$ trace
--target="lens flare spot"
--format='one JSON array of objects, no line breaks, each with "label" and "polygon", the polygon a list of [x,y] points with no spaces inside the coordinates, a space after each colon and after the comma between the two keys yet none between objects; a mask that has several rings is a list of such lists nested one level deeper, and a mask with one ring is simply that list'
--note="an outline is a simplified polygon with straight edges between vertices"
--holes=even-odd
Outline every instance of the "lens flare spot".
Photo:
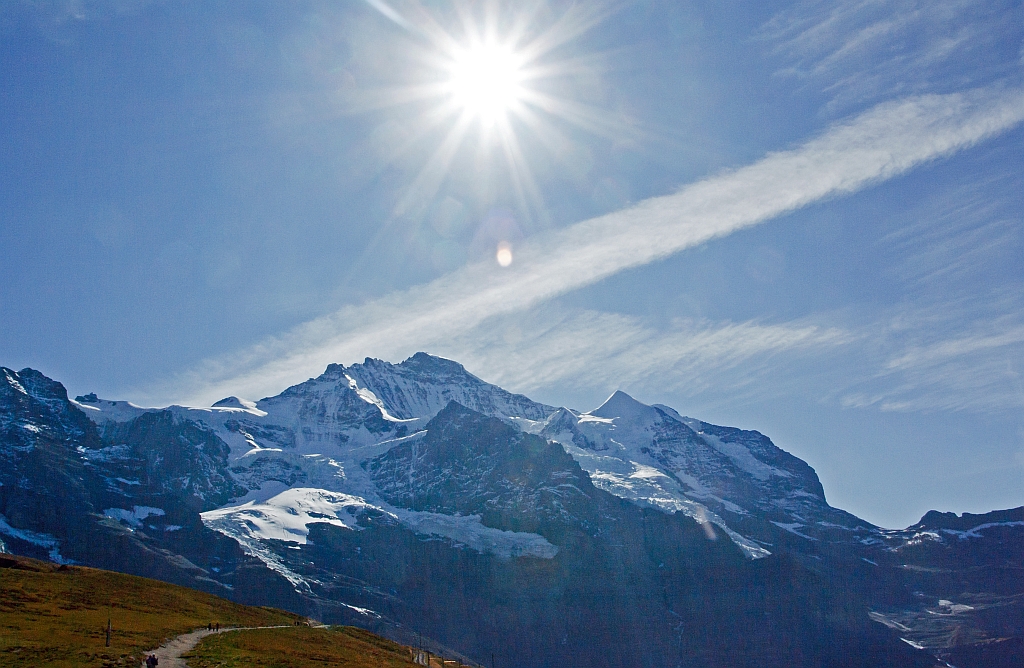
[{"label": "lens flare spot", "polygon": [[511,245],[506,242],[500,242],[497,248],[496,259],[499,265],[503,267],[509,267],[513,259]]},{"label": "lens flare spot", "polygon": [[703,529],[707,539],[712,541],[717,540],[717,535],[711,523],[708,518],[705,510],[702,506],[698,506],[695,518],[702,528]]}]

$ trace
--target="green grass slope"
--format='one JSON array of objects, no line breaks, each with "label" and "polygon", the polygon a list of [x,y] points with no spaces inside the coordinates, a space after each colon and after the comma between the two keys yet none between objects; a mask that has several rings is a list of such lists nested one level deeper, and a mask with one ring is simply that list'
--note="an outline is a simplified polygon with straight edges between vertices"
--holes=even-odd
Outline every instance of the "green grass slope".
[{"label": "green grass slope", "polygon": [[[78,566],[62,566],[0,553],[0,666],[7,668],[50,666],[139,666],[145,651],[160,645],[168,639],[214,622],[227,626],[291,625],[303,619],[296,615],[274,609],[245,606],[205,593],[145,578]],[[111,647],[104,646],[108,617],[112,625]]]},{"label": "green grass slope", "polygon": [[[347,668],[406,668],[413,665],[409,649],[363,630],[351,627],[298,627],[294,628],[248,630],[208,636],[185,658],[191,668],[320,668],[327,666],[339,666]],[[434,660],[434,668],[440,665]]]}]

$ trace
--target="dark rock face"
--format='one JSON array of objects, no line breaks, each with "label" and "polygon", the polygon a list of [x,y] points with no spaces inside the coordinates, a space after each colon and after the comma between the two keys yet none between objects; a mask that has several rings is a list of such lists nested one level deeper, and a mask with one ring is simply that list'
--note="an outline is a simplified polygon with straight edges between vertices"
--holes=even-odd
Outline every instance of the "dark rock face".
[{"label": "dark rock face", "polygon": [[549,538],[567,526],[590,527],[594,520],[588,507],[597,491],[581,468],[561,447],[542,438],[519,431],[501,421],[470,410],[453,401],[426,426],[427,436],[421,440],[395,447],[369,463],[373,478],[383,497],[395,506],[448,514],[480,515],[484,525],[510,531],[538,533]]},{"label": "dark rock face", "polygon": [[[223,501],[237,487],[224,470],[224,446],[190,425],[175,425],[162,415],[146,415],[105,437],[80,409],[70,402],[63,386],[30,369],[19,372],[0,367],[0,529],[6,548],[30,556],[79,563],[162,579],[223,595],[230,592],[230,579],[213,580],[209,572],[189,561],[189,556],[233,563],[248,561],[236,544],[202,526],[197,510]],[[117,514],[129,521],[117,521]]]},{"label": "dark rock face", "polygon": [[931,666],[935,662],[897,641],[884,628],[864,622],[863,611],[829,594],[821,581],[791,560],[775,557],[751,563],[726,543],[709,541],[692,521],[608,499],[609,506],[622,505],[602,521],[598,537],[576,532],[564,535],[560,552],[553,560],[530,558],[508,559],[457,549],[443,541],[425,540],[396,524],[367,521],[362,531],[353,532],[317,524],[306,559],[337,575],[333,581],[321,578],[323,599],[341,599],[417,629],[483,662],[493,651],[504,665],[567,666],[637,666],[662,665],[705,666]]},{"label": "dark rock face", "polygon": [[517,665],[809,665],[933,665],[931,661],[868,623],[862,605],[832,596],[820,578],[784,556],[749,562],[730,541],[709,540],[703,529],[686,517],[638,507],[595,488],[577,463],[559,447],[452,402],[428,424],[425,439],[395,447],[368,463],[378,486],[394,505],[437,512],[481,515],[485,524],[507,530],[539,532],[561,548],[553,560],[529,558],[508,560],[464,551],[457,553],[440,541],[424,541],[393,522],[367,521],[363,532],[317,528],[307,560],[329,571],[342,572],[362,584],[344,593],[404,624],[412,624],[478,658],[495,651]]},{"label": "dark rock face", "polygon": [[880,568],[891,573],[907,594],[900,602],[880,601],[873,616],[901,630],[903,635],[927,648],[944,660],[960,668],[1020,666],[1024,620],[1024,508],[981,514],[928,512],[920,522],[904,530],[887,532],[888,549],[877,558]]},{"label": "dark rock face", "polygon": [[[247,491],[236,483],[227,471],[229,451],[227,445],[214,434],[188,422],[181,421],[169,412],[144,413],[128,423],[109,423],[103,430],[103,442],[113,444],[85,452],[84,456],[104,478],[141,502],[158,503],[166,500],[198,510],[214,508]],[[130,480],[126,485],[119,480]]]},{"label": "dark rock face", "polygon": [[86,467],[76,448],[80,446],[99,446],[100,440],[95,426],[69,403],[64,387],[29,368],[20,373],[0,367],[0,513],[12,527],[23,528],[31,533],[21,535],[9,535],[6,542],[20,547],[32,556],[60,558],[60,546],[53,535],[73,534],[81,519],[94,511]]}]

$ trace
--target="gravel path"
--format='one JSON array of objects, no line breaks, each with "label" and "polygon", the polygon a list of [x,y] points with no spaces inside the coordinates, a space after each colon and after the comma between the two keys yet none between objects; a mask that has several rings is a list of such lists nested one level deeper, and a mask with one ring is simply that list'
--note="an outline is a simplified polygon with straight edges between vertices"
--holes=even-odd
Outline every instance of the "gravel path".
[{"label": "gravel path", "polygon": [[[288,624],[280,626],[250,627],[239,627],[223,628],[219,630],[213,630],[201,629],[180,635],[156,649],[150,650],[145,653],[145,658],[154,653],[159,660],[158,668],[189,668],[182,656],[194,648],[202,638],[210,635],[232,631],[247,630],[265,628],[289,628]],[[142,666],[146,666],[143,658]]]}]

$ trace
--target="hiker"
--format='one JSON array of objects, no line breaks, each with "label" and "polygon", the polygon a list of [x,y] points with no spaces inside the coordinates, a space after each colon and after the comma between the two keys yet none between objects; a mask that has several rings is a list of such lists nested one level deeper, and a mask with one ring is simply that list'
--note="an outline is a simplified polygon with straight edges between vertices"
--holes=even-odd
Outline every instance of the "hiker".
[{"label": "hiker", "polygon": [[215,630],[219,632],[220,628],[220,625],[218,621],[215,625]]},{"label": "hiker", "polygon": [[148,668],[155,668],[158,664],[158,660],[155,654],[150,654],[146,659],[145,663]]},{"label": "hiker", "polygon": [[209,624],[208,622],[208,631],[212,631],[213,629],[213,625],[211,621]]}]

